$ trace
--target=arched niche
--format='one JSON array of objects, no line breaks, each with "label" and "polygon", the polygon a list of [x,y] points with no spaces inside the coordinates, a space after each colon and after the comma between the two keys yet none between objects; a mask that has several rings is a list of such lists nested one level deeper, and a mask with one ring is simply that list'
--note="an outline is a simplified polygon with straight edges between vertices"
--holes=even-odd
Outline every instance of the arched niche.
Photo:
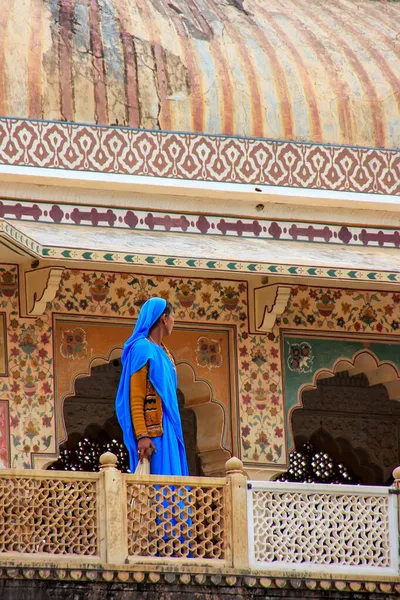
[{"label": "arched niche", "polygon": [[223,447],[223,439],[226,419],[224,407],[213,399],[212,388],[207,380],[198,378],[194,366],[186,361],[179,361],[177,365],[178,385],[185,398],[185,406],[193,410],[197,418],[197,448],[203,471],[205,475],[222,475],[225,471],[225,463],[230,457],[229,451]]},{"label": "arched niche", "polygon": [[[364,410],[365,420],[374,420],[370,406],[375,407],[376,414],[381,410],[379,397],[389,405],[389,400],[400,400],[400,344],[391,342],[350,340],[329,337],[294,337],[287,335],[283,337],[284,380],[286,411],[286,424],[288,451],[293,451],[299,444],[299,440],[295,445],[293,426],[293,411],[308,409],[303,404],[303,399],[306,395],[329,381],[333,383],[342,374],[351,379],[359,377],[364,378],[365,396],[370,395],[369,403],[358,402],[358,416]],[[368,443],[365,439],[357,446],[360,436],[347,439],[337,431],[330,442],[339,463],[346,452],[351,456],[354,464],[362,462],[366,465],[365,473],[369,473],[366,478],[369,483],[383,482],[390,468],[377,463],[376,452],[369,453]],[[324,423],[321,417],[319,429],[323,431]],[[371,397],[376,397],[376,405],[371,404]],[[397,413],[397,406],[390,410]],[[375,392],[381,387],[380,395]],[[314,434],[318,429],[317,422]],[[353,402],[350,395],[349,403]],[[378,420],[379,426],[384,425]],[[309,419],[305,414],[303,419]],[[391,420],[385,417],[384,421]],[[356,429],[359,425],[353,424]]]},{"label": "arched niche", "polygon": [[[201,471],[206,475],[215,475],[224,473],[224,466],[226,461],[230,456],[229,451],[223,447],[223,440],[226,417],[224,407],[213,398],[212,387],[207,380],[199,378],[193,365],[187,361],[179,361],[176,366],[178,379],[179,398],[184,398],[184,412],[194,412],[196,419],[196,439],[195,444],[198,458],[201,465]],[[78,380],[91,378],[95,369],[107,368],[113,362],[119,378],[121,368],[119,359],[122,353],[122,348],[112,348],[107,356],[101,355],[93,356],[87,364],[87,369],[77,372],[71,380],[69,392],[63,395],[62,404],[64,414],[75,395]],[[82,429],[82,433],[100,426],[94,418],[92,423],[86,422]],[[76,435],[76,431],[66,431],[64,417],[63,429],[65,434],[61,442],[66,441],[68,433]],[[99,418],[109,423],[113,414],[106,414]],[[46,468],[54,461],[53,457],[42,466]],[[118,381],[116,381],[114,387],[116,392]]]}]

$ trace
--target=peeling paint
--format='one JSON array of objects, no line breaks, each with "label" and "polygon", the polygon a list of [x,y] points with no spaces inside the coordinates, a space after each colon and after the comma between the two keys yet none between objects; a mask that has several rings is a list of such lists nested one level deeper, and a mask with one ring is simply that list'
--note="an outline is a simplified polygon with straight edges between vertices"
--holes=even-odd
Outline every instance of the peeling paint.
[{"label": "peeling paint", "polygon": [[397,24],[400,19],[399,3],[387,3],[383,12],[374,0],[355,3],[351,0],[323,4],[318,0],[247,0],[41,0],[2,0],[0,62],[3,66],[0,90],[0,115],[187,131],[310,142],[400,148],[400,57],[396,46]]}]

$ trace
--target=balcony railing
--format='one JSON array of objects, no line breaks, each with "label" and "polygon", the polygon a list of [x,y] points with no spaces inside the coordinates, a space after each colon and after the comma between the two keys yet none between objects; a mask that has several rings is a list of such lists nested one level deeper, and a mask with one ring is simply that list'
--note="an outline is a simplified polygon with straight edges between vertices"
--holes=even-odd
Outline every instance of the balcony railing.
[{"label": "balcony railing", "polygon": [[360,486],[287,483],[270,482],[266,483],[252,482],[248,499],[250,566],[255,569],[277,569],[335,573],[398,574],[398,529],[397,496],[388,488]]},{"label": "balcony railing", "polygon": [[235,458],[228,460],[226,477],[210,478],[147,476],[124,475],[117,469],[114,455],[107,453],[101,457],[100,473],[70,473],[50,471],[0,470],[0,562],[23,561],[58,564],[132,566],[141,564],[213,566],[221,570],[269,571],[273,570],[391,575],[399,573],[398,554],[398,509],[396,489],[355,486],[329,486],[247,481],[241,462]]}]

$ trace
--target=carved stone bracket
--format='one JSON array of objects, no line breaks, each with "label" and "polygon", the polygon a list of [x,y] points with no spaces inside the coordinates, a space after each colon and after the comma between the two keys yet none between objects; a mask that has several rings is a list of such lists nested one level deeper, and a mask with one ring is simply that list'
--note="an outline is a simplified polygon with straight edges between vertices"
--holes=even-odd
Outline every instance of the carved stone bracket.
[{"label": "carved stone bracket", "polygon": [[278,284],[255,289],[255,323],[257,331],[264,332],[270,332],[274,327],[277,317],[281,315],[286,309],[290,297],[291,287],[286,285],[276,285]]},{"label": "carved stone bracket", "polygon": [[31,316],[39,316],[43,315],[46,309],[47,303],[53,301],[59,287],[62,275],[63,269],[55,267],[48,267],[44,268],[25,272],[26,300],[27,313]]}]

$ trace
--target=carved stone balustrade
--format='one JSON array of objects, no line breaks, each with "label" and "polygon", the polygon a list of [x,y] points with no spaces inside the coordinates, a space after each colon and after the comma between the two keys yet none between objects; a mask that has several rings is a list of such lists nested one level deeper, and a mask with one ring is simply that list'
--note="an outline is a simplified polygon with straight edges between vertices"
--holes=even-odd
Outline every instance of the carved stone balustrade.
[{"label": "carved stone balustrade", "polygon": [[118,469],[115,455],[108,453],[101,456],[100,473],[83,473],[5,469],[0,472],[0,597],[2,580],[32,580],[62,581],[67,594],[69,581],[119,583],[137,591],[131,597],[138,598],[142,583],[163,591],[165,586],[219,586],[235,588],[240,597],[257,597],[267,589],[274,589],[274,597],[299,598],[323,598],[328,589],[346,599],[362,592],[379,600],[387,595],[400,593],[398,546],[399,529],[397,496],[400,485],[400,468],[394,471],[395,484],[392,488],[247,481],[240,459],[232,458],[226,462],[226,477],[177,477],[124,475]]}]

